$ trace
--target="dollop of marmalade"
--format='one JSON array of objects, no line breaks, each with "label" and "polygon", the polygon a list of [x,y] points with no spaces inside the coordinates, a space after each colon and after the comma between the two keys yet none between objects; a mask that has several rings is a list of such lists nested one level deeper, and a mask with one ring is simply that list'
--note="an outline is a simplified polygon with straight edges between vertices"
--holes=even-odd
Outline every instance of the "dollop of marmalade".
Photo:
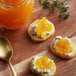
[{"label": "dollop of marmalade", "polygon": [[48,57],[44,56],[40,58],[38,58],[35,62],[35,64],[36,68],[41,69],[48,69],[52,67],[53,65],[54,67],[54,63],[50,60],[48,60]]},{"label": "dollop of marmalade", "polygon": [[51,31],[53,28],[51,24],[50,25],[44,16],[41,20],[36,20],[36,23],[37,25],[35,29],[36,34],[44,38],[48,37],[46,36],[48,35],[44,32],[51,32]]},{"label": "dollop of marmalade", "polygon": [[61,38],[58,42],[57,40],[56,47],[57,51],[61,54],[71,53],[72,52],[72,48],[70,42],[64,38],[62,40]]}]

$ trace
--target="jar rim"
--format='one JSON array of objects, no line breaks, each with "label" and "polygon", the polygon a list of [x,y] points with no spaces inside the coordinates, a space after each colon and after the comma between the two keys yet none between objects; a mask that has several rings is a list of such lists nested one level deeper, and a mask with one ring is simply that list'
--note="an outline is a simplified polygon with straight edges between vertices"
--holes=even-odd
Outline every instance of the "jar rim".
[{"label": "jar rim", "polygon": [[0,4],[3,6],[8,6],[6,7],[10,6],[9,7],[15,6],[19,6],[25,4],[23,3],[28,3],[29,0],[23,0],[21,3],[17,4],[6,4],[0,1]]}]

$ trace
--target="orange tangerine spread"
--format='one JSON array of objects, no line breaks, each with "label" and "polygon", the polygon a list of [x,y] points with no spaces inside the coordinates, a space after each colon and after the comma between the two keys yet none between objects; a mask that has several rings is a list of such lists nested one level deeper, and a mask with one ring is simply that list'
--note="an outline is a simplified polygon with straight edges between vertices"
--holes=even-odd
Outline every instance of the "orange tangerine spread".
[{"label": "orange tangerine spread", "polygon": [[57,40],[56,47],[57,51],[61,54],[71,53],[72,52],[72,48],[70,42],[64,38],[60,39],[58,42]]},{"label": "orange tangerine spread", "polygon": [[11,4],[18,4],[24,1],[25,0],[1,0],[4,2],[2,3]]},{"label": "orange tangerine spread", "polygon": [[45,17],[41,18],[43,19],[36,20],[36,23],[37,25],[35,29],[36,34],[44,38],[46,38],[47,34],[44,33],[49,32],[51,32],[53,28],[52,24],[49,24]]},{"label": "orange tangerine spread", "polygon": [[36,60],[35,59],[35,64],[36,68],[41,69],[47,69],[51,68],[54,64],[52,60],[49,60],[49,58],[45,56],[41,57]]},{"label": "orange tangerine spread", "polygon": [[13,30],[20,28],[25,24],[31,15],[34,7],[34,0],[0,0],[1,1],[0,4],[0,24],[4,27],[8,29]]}]

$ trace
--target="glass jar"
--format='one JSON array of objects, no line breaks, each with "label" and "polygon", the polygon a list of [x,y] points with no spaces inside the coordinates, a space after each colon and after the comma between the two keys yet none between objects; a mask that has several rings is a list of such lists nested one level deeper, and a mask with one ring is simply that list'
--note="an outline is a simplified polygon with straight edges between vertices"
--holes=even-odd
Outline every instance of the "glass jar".
[{"label": "glass jar", "polygon": [[2,3],[0,0],[0,23],[4,28],[12,30],[18,29],[22,27],[27,21],[31,15],[34,7],[34,0],[26,0],[22,2],[19,4],[13,5]]}]

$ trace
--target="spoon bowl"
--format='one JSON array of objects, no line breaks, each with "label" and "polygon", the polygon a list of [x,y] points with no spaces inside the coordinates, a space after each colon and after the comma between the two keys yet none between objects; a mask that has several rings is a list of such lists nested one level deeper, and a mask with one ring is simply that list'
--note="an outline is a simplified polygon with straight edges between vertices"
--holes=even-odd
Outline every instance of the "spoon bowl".
[{"label": "spoon bowl", "polygon": [[10,59],[11,59],[12,55],[13,54],[11,45],[8,40],[3,37],[0,37],[0,58],[6,60],[6,61]]},{"label": "spoon bowl", "polygon": [[12,73],[12,76],[17,76],[13,67],[10,61],[13,55],[13,50],[11,45],[9,41],[5,38],[1,36],[0,37],[0,58],[8,62],[9,65]]}]

